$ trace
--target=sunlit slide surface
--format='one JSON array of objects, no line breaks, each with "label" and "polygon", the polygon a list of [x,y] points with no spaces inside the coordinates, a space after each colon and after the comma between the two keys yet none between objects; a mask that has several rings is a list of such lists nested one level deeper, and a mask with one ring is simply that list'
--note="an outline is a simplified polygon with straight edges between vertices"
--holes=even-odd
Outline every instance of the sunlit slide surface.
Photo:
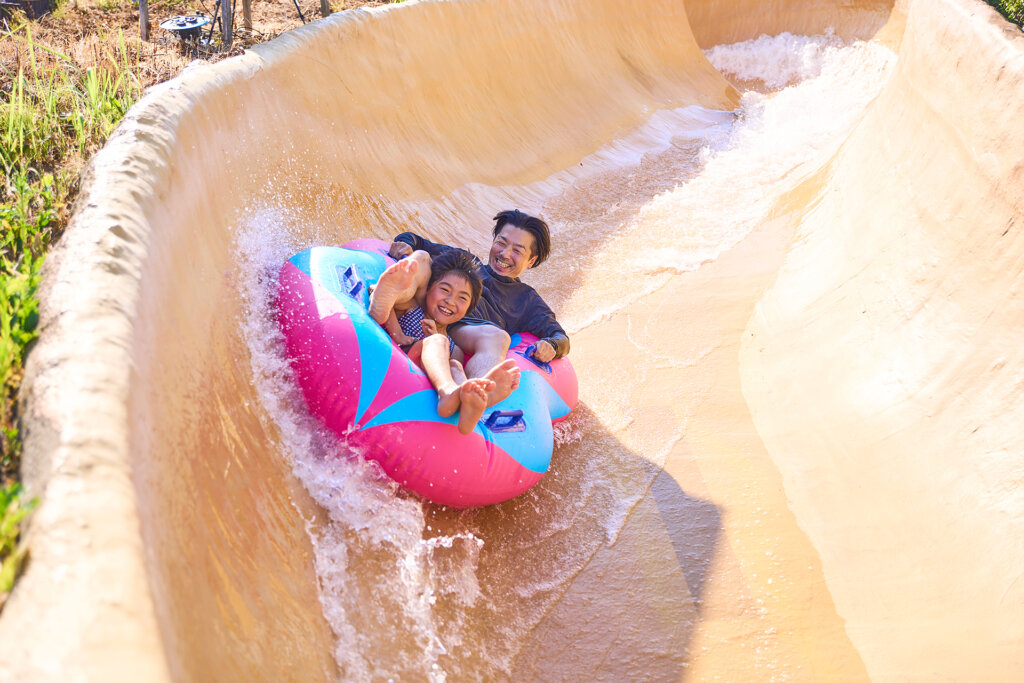
[{"label": "sunlit slide surface", "polygon": [[[1015,680],[1024,669],[1024,355],[1019,338],[1024,320],[1024,38],[978,0],[842,1],[427,0],[331,16],[216,66],[196,66],[146,95],[94,163],[72,226],[48,263],[42,333],[26,377],[26,484],[41,500],[29,533],[31,562],[0,620],[0,678],[7,680],[582,680]],[[422,502],[399,489],[309,417],[288,366],[273,311],[275,275],[285,258],[308,247],[412,231],[486,255],[492,215],[508,207],[539,214],[553,227],[553,256],[525,278],[547,298],[572,338],[581,406],[557,428],[551,471],[533,490],[502,505],[458,511]]]}]

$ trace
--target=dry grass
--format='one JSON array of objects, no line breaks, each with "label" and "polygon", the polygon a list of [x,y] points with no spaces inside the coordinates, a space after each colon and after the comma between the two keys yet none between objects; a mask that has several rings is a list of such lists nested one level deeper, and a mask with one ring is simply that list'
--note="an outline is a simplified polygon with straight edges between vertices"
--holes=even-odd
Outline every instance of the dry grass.
[{"label": "dry grass", "polygon": [[[0,18],[0,193],[0,376],[4,381],[0,400],[0,610],[27,554],[19,539],[21,522],[35,503],[21,500],[19,477],[21,449],[18,396],[24,360],[38,334],[38,288],[47,251],[62,234],[78,191],[80,172],[147,87],[174,77],[197,57],[215,62],[242,52],[246,46],[272,38],[302,23],[294,4],[286,0],[252,0],[253,30],[239,30],[230,51],[212,48],[199,55],[187,51],[177,37],[157,27],[164,18],[201,12],[211,16],[215,8],[211,0],[155,0],[150,6],[150,41],[140,40],[137,7],[129,0],[71,0],[50,14],[32,22],[20,14]],[[308,22],[319,18],[319,0],[300,0],[299,5]],[[384,3],[377,0],[335,0],[335,11]],[[242,22],[240,3],[232,23],[239,28]]]},{"label": "dry grass", "polygon": [[[213,0],[158,0],[150,3],[150,42],[140,40],[137,5],[129,0],[72,0],[41,19],[29,22],[23,16],[7,17],[0,29],[0,101],[9,98],[19,73],[75,69],[82,73],[93,67],[112,74],[120,73],[126,59],[141,89],[172,78],[197,57],[212,62],[239,54],[250,45],[268,40],[301,24],[295,4],[286,0],[252,0],[253,27],[251,31],[242,28],[241,4],[237,2],[235,13],[236,39],[229,51],[210,51],[200,55],[186,53],[178,37],[158,27],[159,22],[171,16],[214,12]],[[69,150],[62,158],[42,161],[40,171],[55,171],[59,165],[66,173],[76,176],[88,158]],[[335,10],[387,4],[378,0],[332,0]],[[299,5],[308,22],[320,18],[320,0],[300,0]]]}]

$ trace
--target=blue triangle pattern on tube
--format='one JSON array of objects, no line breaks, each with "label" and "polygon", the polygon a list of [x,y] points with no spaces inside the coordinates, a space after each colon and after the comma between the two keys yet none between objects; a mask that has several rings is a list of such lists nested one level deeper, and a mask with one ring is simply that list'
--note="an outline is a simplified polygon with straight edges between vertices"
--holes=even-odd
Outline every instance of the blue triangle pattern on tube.
[{"label": "blue triangle pattern on tube", "polygon": [[[381,386],[389,365],[392,351],[392,344],[386,332],[370,320],[367,311],[369,303],[368,288],[380,277],[387,265],[386,260],[380,255],[364,251],[324,247],[314,247],[292,257],[291,262],[298,268],[309,275],[312,280],[327,289],[337,298],[353,321],[360,357],[360,379],[359,396],[355,420],[357,424],[374,399]],[[348,285],[343,274],[351,266],[353,275],[364,283],[354,298],[347,292]]]}]

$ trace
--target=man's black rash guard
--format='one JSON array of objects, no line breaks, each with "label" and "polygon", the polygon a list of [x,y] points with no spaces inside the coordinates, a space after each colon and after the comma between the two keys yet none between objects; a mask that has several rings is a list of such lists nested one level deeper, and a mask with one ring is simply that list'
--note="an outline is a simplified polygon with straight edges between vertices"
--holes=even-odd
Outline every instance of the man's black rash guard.
[{"label": "man's black rash guard", "polygon": [[[557,359],[569,353],[569,337],[558,323],[554,314],[535,289],[517,279],[499,275],[474,256],[481,267],[483,289],[481,297],[474,309],[459,322],[453,323],[453,327],[484,321],[492,323],[510,334],[529,332],[552,345]],[[415,250],[425,251],[434,257],[455,247],[431,242],[411,232],[404,232],[395,237],[395,241],[408,244]]]}]

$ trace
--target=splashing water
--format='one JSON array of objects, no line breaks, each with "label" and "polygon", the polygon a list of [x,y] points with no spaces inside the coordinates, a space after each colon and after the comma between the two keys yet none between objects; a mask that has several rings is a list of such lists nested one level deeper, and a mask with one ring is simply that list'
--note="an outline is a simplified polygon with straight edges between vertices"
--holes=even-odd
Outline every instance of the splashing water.
[{"label": "splashing water", "polygon": [[[315,244],[336,242],[326,228],[309,237],[310,217],[278,208],[272,200],[239,218],[235,236],[245,314],[241,324],[251,360],[254,383],[277,437],[276,449],[324,512],[306,523],[314,548],[322,610],[336,637],[335,657],[345,680],[507,678],[526,637],[596,552],[616,539],[633,507],[651,485],[668,447],[642,450],[646,460],[639,465],[613,455],[622,446],[585,411],[557,427],[553,472],[533,490],[504,506],[460,513],[436,509],[402,493],[373,463],[363,460],[309,416],[288,365],[273,306],[278,268],[291,255]],[[736,112],[713,112],[695,107],[654,113],[646,126],[581,161],[577,167],[524,187],[467,186],[434,201],[380,203],[393,225],[415,216],[432,225],[462,226],[469,217],[489,216],[498,204],[541,212],[551,223],[559,268],[531,275],[571,334],[633,303],[674,277],[718,257],[765,221],[779,197],[817,167],[841,142],[888,77],[895,55],[881,46],[865,43],[845,44],[834,35],[810,37],[785,34],[708,50],[707,55],[717,68],[743,81],[758,81],[775,94],[746,91]],[[455,239],[455,232],[439,228],[436,239]],[[616,418],[627,426],[632,418],[626,409]],[[480,238],[467,246],[481,252]]]}]

